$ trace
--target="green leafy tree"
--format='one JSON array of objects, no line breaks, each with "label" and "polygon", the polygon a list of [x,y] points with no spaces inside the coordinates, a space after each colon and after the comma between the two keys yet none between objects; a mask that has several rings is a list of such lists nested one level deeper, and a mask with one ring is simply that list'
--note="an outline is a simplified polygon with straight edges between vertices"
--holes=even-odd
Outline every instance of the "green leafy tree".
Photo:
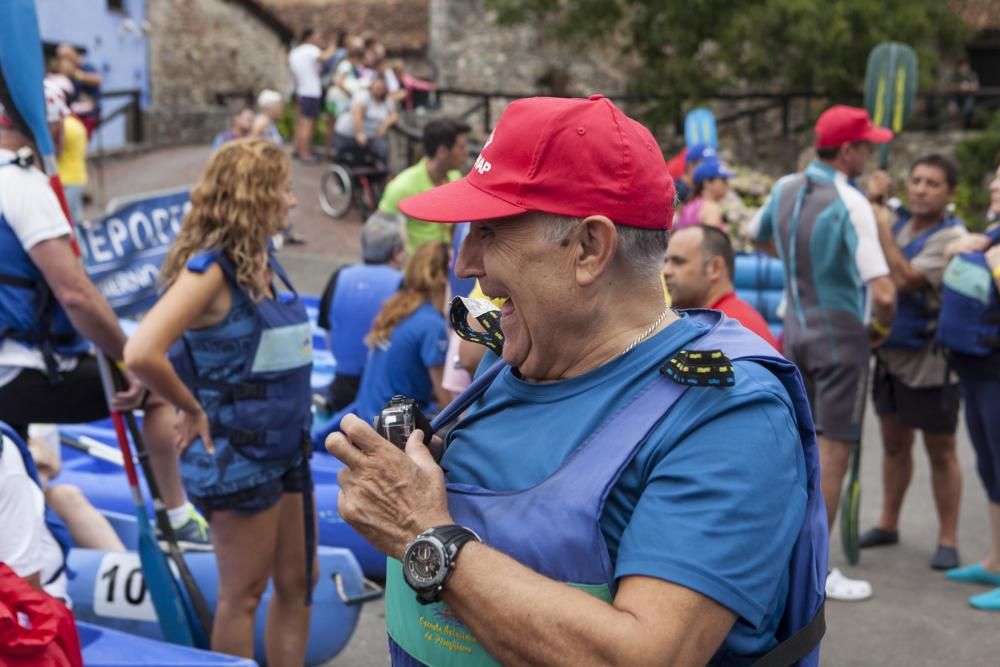
[{"label": "green leafy tree", "polygon": [[945,0],[630,0],[487,0],[501,24],[537,23],[571,46],[583,49],[597,41],[619,45],[625,61],[636,64],[629,78],[629,92],[653,101],[647,110],[658,119],[670,118],[683,103],[694,103],[721,92],[758,91],[808,92],[838,99],[856,99],[862,86],[868,52],[878,43],[891,40],[908,43],[919,52],[922,84],[932,85],[940,51],[958,48],[968,36],[963,24]]},{"label": "green leafy tree", "polygon": [[958,188],[954,199],[959,215],[971,229],[980,230],[986,226],[986,214],[990,203],[989,184],[1000,158],[1000,114],[995,114],[984,131],[961,141],[956,147],[955,155],[960,167]]}]

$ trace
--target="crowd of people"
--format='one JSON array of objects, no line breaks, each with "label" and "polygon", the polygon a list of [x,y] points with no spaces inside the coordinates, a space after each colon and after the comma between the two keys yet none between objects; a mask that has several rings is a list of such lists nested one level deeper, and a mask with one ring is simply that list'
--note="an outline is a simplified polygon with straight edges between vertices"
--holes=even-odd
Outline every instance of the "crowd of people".
[{"label": "crowd of people", "polygon": [[[921,157],[909,167],[903,207],[890,207],[892,178],[878,170],[860,185],[874,147],[893,138],[861,109],[833,106],[816,123],[816,160],[778,181],[748,230],[759,250],[780,257],[786,284],[782,336],[775,338],[761,315],[734,293],[735,255],[720,209],[732,173],[709,146],[690,147],[675,182],[652,134],[606,99],[529,98],[509,104],[467,175],[469,125],[443,117],[423,127],[424,158],[394,177],[361,232],[362,262],[337,268],[320,298],[319,325],[328,331],[337,372],[313,417],[311,327],[305,308],[276,257],[272,237],[288,233],[290,158],[276,125],[285,99],[266,89],[220,136],[159,276],[162,296],[130,339],[73,255],[72,234],[45,179],[22,155],[31,139],[0,111],[0,418],[12,427],[0,450],[0,522],[17,513],[17,540],[0,538],[0,559],[29,581],[65,599],[61,527],[46,505],[67,523],[75,543],[113,550],[125,548],[77,491],[47,484],[59,472],[53,446],[29,437],[30,425],[93,421],[109,414],[91,347],[113,361],[129,387],[109,399],[115,409],[143,409],[146,441],[172,524],[189,548],[214,548],[220,580],[211,647],[235,655],[252,656],[254,617],[266,586],[273,581],[266,642],[269,664],[303,664],[316,543],[309,459],[320,448],[344,462],[337,510],[361,535],[390,558],[385,591],[390,655],[396,665],[435,664],[462,655],[514,664],[545,661],[552,654],[583,665],[599,654],[625,663],[748,664],[768,654],[816,665],[824,599],[860,601],[873,595],[870,584],[828,567],[828,543],[852,454],[857,455],[869,389],[882,432],[882,517],[859,539],[862,549],[895,544],[918,430],[930,463],[940,530],[928,562],[952,580],[997,588],[969,599],[977,609],[1000,610],[1000,230],[974,235],[950,213],[958,167],[938,153]],[[316,117],[329,113],[329,140],[339,153],[363,148],[385,161],[385,133],[395,120],[401,74],[377,40],[307,31],[288,59],[296,81],[296,123],[290,159],[310,161]],[[990,509],[992,549],[981,562],[963,566],[958,551],[959,469],[956,434],[962,401]],[[395,396],[406,396],[427,417],[454,403],[465,411],[430,439],[418,432],[400,449],[372,428],[372,421]],[[71,171],[85,117],[67,111],[74,94],[54,75],[45,86],[50,125]],[[428,613],[457,624],[446,643],[426,640]],[[96,84],[69,56],[53,71],[74,68],[79,91]],[[993,215],[1000,215],[1000,169],[991,187]]]},{"label": "crowd of people", "polygon": [[293,149],[293,157],[308,164],[319,160],[313,153],[313,143],[317,120],[322,114],[326,116],[326,130],[325,143],[339,153],[357,149],[366,150],[383,163],[388,159],[386,132],[398,121],[397,106],[408,95],[403,86],[406,77],[401,60],[387,59],[385,46],[374,34],[348,35],[344,30],[332,35],[319,29],[307,28],[300,36],[299,44],[290,51],[288,60],[294,83],[296,111]]}]

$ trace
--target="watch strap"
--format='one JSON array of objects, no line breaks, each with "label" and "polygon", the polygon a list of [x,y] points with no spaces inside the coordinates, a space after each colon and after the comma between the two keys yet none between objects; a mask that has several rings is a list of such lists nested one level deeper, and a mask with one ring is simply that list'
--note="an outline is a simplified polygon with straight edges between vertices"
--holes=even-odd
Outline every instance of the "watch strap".
[{"label": "watch strap", "polygon": [[455,524],[433,527],[422,533],[421,537],[432,536],[442,543],[447,560],[443,565],[446,570],[444,579],[436,586],[429,590],[417,591],[417,600],[422,604],[427,604],[438,602],[443,588],[453,572],[455,560],[460,550],[470,541],[482,542],[481,538],[471,529]]}]

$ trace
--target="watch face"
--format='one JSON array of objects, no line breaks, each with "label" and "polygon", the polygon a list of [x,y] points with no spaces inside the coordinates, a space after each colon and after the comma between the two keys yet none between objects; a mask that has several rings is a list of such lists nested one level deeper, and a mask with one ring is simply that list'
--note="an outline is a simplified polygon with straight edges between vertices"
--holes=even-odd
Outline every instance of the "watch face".
[{"label": "watch face", "polygon": [[422,538],[413,543],[407,551],[404,557],[405,574],[409,584],[416,589],[429,588],[440,584],[445,572],[445,555],[443,547],[438,540],[431,538]]}]

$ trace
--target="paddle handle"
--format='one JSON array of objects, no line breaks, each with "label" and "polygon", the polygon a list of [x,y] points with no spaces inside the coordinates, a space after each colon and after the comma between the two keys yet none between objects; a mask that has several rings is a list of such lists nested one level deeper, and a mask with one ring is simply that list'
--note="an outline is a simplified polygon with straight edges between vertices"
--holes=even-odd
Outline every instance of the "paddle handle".
[{"label": "paddle handle", "polygon": [[120,451],[85,435],[76,438],[60,432],[60,442],[72,448],[85,453],[95,458],[110,462],[119,465],[124,465],[123,457]]},{"label": "paddle handle", "polygon": [[112,407],[112,401],[115,391],[110,369],[110,365],[106,355],[102,352],[97,352],[98,367],[103,391],[107,401],[112,422],[123,458],[124,465],[129,484],[134,494],[138,492],[138,479],[122,415]]}]

